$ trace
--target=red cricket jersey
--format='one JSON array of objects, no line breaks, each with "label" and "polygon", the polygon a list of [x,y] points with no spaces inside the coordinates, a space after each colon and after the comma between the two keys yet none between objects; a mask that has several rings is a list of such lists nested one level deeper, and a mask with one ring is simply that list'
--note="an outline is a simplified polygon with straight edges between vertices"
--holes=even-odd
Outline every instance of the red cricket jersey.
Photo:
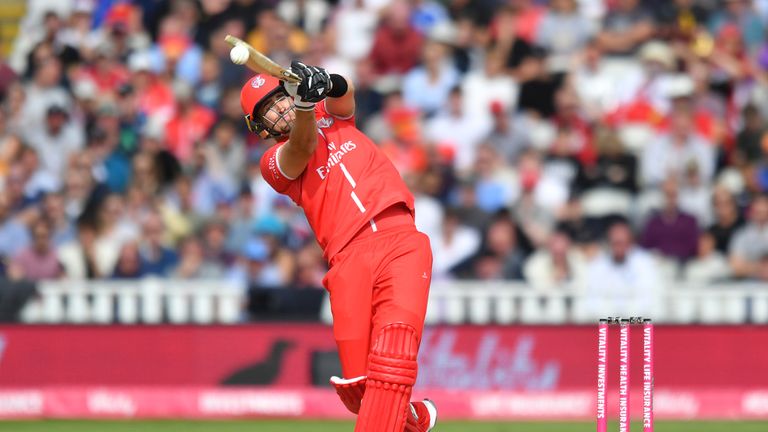
[{"label": "red cricket jersey", "polygon": [[261,170],[264,178],[276,191],[288,196],[303,209],[320,245],[324,251],[324,257],[329,260],[346,245],[363,226],[375,224],[374,216],[396,203],[404,203],[414,213],[414,199],[395,167],[378,147],[355,126],[353,117],[343,119],[327,113],[324,101],[315,106],[318,145],[306,168],[298,178],[290,179],[282,173],[277,163],[277,154],[284,141],[277,144],[265,152],[261,159]]}]

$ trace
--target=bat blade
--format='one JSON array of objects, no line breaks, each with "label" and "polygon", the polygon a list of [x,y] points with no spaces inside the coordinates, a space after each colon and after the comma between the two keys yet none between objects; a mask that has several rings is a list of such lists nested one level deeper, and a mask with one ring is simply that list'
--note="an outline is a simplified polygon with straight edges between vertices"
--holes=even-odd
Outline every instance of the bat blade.
[{"label": "bat blade", "polygon": [[245,65],[255,72],[268,74],[283,81],[294,83],[300,83],[302,79],[289,69],[285,68],[264,55],[244,41],[231,35],[227,35],[224,40],[233,47],[238,45],[243,46],[249,51],[249,59]]}]

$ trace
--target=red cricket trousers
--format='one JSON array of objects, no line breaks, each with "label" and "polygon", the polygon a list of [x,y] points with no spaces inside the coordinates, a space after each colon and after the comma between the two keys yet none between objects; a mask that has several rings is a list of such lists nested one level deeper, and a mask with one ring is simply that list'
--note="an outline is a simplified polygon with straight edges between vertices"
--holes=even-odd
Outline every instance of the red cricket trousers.
[{"label": "red cricket trousers", "polygon": [[[429,239],[426,235],[417,231],[412,217],[404,207],[395,206],[374,217],[374,224],[361,230],[352,241],[331,259],[330,268],[323,281],[324,285],[329,292],[333,318],[333,332],[338,347],[344,379],[366,375],[369,350],[380,329],[389,324],[399,322],[408,324],[417,330],[419,342],[422,334],[431,279],[432,257]],[[372,229],[375,223],[376,231]]]}]

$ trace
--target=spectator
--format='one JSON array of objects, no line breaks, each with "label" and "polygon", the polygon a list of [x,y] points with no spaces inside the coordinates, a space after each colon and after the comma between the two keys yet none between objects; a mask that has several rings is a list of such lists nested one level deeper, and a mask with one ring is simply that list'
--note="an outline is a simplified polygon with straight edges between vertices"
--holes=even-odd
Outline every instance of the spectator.
[{"label": "spectator", "polygon": [[164,17],[160,24],[158,38],[149,52],[153,70],[158,73],[170,72],[179,79],[195,86],[200,78],[200,72],[203,54],[201,48],[195,44],[192,38],[190,25],[195,23],[185,22],[186,18],[181,14],[177,12]]},{"label": "spectator", "polygon": [[17,276],[22,279],[33,281],[56,279],[62,276],[62,268],[52,244],[51,228],[48,221],[39,217],[31,226],[31,230],[32,241],[31,245],[21,250],[14,256],[7,273],[13,276]]},{"label": "spectator", "polygon": [[203,105],[210,109],[215,109],[219,103],[223,92],[223,83],[219,80],[222,74],[220,60],[210,53],[206,53],[202,59],[201,70],[201,80],[195,92],[195,98]]},{"label": "spectator", "polygon": [[454,268],[470,259],[480,248],[481,238],[480,233],[476,230],[461,223],[455,211],[447,210],[444,216],[441,233],[438,237],[431,239],[433,255],[433,279],[437,280],[451,278]]},{"label": "spectator", "polygon": [[306,51],[309,44],[307,36],[301,30],[291,26],[273,10],[269,9],[265,9],[258,14],[258,23],[254,30],[248,34],[246,41],[259,51],[263,53],[279,64],[290,64],[292,59],[296,58]]},{"label": "spectator", "polygon": [[575,186],[576,190],[580,192],[595,188],[609,188],[625,192],[632,195],[636,194],[639,188],[637,182],[638,163],[635,155],[626,151],[620,138],[616,132],[611,130],[598,131],[596,142],[598,156],[595,164],[580,164]]},{"label": "spectator", "polygon": [[[225,248],[230,252],[241,251],[253,232],[254,224],[257,218],[255,212],[256,208],[255,199],[250,187],[243,185],[237,198],[231,209],[231,214],[228,220],[229,230]],[[267,212],[265,216],[272,215]]]},{"label": "spectator", "polygon": [[235,280],[240,280],[249,287],[264,288],[279,288],[284,286],[284,282],[280,270],[276,264],[270,261],[270,251],[268,245],[260,239],[256,238],[249,241],[245,246],[240,255],[239,262],[233,269],[233,273],[230,277]]},{"label": "spectator", "polygon": [[611,225],[607,233],[608,250],[602,253],[589,263],[586,270],[585,294],[587,302],[585,305],[586,311],[590,316],[599,316],[607,311],[622,316],[650,316],[659,306],[659,297],[663,288],[656,264],[652,256],[636,246],[630,226],[624,221],[618,221]]},{"label": "spectator", "polygon": [[146,275],[167,276],[176,267],[178,260],[177,252],[167,247],[165,239],[163,238],[166,231],[162,219],[159,214],[153,212],[144,216],[142,224],[142,238],[139,244],[140,266],[142,270],[142,275]]},{"label": "spectator", "polygon": [[689,64],[688,74],[693,82],[693,91],[689,94],[681,93],[681,102],[692,101],[694,109],[694,119],[698,133],[715,143],[732,138],[729,134],[733,133],[727,122],[728,117],[733,115],[735,106],[729,106],[730,102],[726,100],[721,92],[722,88],[712,85],[713,70],[704,64],[694,62]]},{"label": "spectator", "polygon": [[94,57],[89,64],[80,73],[78,78],[82,80],[87,80],[95,84],[99,93],[112,93],[117,90],[119,86],[127,82],[129,78],[129,72],[125,65],[119,61],[118,54],[114,45],[109,39],[105,38],[96,42]]},{"label": "spectator", "polygon": [[336,35],[335,39],[336,51],[350,60],[355,61],[361,60],[369,54],[374,43],[374,34],[376,34],[377,12],[374,8],[366,7],[365,0],[351,0],[342,2],[333,17],[333,25]]},{"label": "spectator", "polygon": [[505,165],[493,148],[487,145],[481,145],[477,148],[474,170],[476,175],[475,184],[475,194],[478,208],[487,213],[491,214],[508,207],[516,200],[520,192],[516,185],[516,177],[514,172]]},{"label": "spectator", "polygon": [[701,3],[694,0],[675,0],[671,1],[661,2],[661,7],[658,14],[658,21],[659,26],[658,31],[665,39],[677,40],[690,43],[695,41],[700,34],[701,28],[706,26],[709,18],[709,12]]},{"label": "spectator", "polygon": [[394,93],[387,96],[385,103],[385,109],[382,116],[372,119],[369,125],[370,129],[378,130],[382,135],[380,142],[381,149],[390,159],[401,174],[406,175],[423,171],[427,165],[427,155],[422,133],[422,125],[419,111],[405,106],[399,94]]},{"label": "spectator", "polygon": [[616,95],[612,97],[614,109],[608,112],[607,120],[616,124],[638,123],[657,128],[661,118],[669,113],[671,104],[670,99],[674,91],[678,91],[675,87],[679,82],[679,77],[673,74],[678,60],[671,46],[664,42],[655,40],[643,44],[636,57],[640,64],[632,62],[614,71],[616,81],[613,88]]},{"label": "spectator", "polygon": [[[93,245],[96,258],[96,263],[99,267],[97,271],[99,275],[112,275],[124,245],[135,240],[138,236],[138,229],[134,221],[127,220],[124,215],[124,202],[122,196],[115,194],[108,194],[98,205],[95,216],[96,238]],[[133,250],[129,247],[125,250],[126,258],[131,264]]]},{"label": "spectator", "polygon": [[131,157],[133,149],[122,147],[120,140],[122,136],[119,127],[119,121],[115,106],[110,103],[99,107],[97,123],[89,138],[87,151],[90,158],[96,180],[105,184],[110,190],[120,193],[125,192],[131,179]]},{"label": "spectator", "polygon": [[564,229],[556,229],[547,241],[546,249],[539,249],[527,259],[523,268],[523,274],[527,283],[533,288],[542,292],[557,290],[571,290],[583,284],[586,262],[579,252],[573,248],[570,234]]},{"label": "spectator", "polygon": [[0,190],[0,257],[10,258],[26,247],[31,241],[30,234],[27,227],[15,217],[14,213],[11,208],[8,196],[6,191]]},{"label": "spectator", "polygon": [[317,244],[310,242],[298,251],[296,257],[296,274],[294,286],[297,288],[306,288],[323,289],[323,280],[327,271],[327,266],[322,255],[322,251]]},{"label": "spectator", "polygon": [[547,70],[546,62],[547,53],[539,48],[535,48],[531,54],[522,61],[517,74],[520,82],[520,90],[517,104],[519,110],[530,115],[549,119],[555,114],[555,94],[562,84],[562,75],[554,76]]},{"label": "spectator", "polygon": [[755,197],[750,208],[747,224],[735,232],[729,246],[729,261],[734,276],[738,278],[757,279],[768,281],[768,273],[765,268],[765,259],[768,254],[768,195],[763,194]]},{"label": "spectator", "polygon": [[522,270],[525,257],[523,252],[518,243],[517,228],[512,220],[504,213],[500,213],[490,224],[485,234],[484,243],[479,256],[474,261],[474,266],[473,276],[482,280],[522,280],[523,276]]},{"label": "spectator", "polygon": [[679,183],[679,206],[682,211],[694,216],[699,227],[704,227],[709,226],[712,222],[713,217],[712,206],[712,188],[709,183],[702,181],[697,168],[694,164],[687,168],[683,181]]},{"label": "spectator", "polygon": [[[58,59],[49,54],[35,60],[35,70],[32,82],[23,89],[24,98],[20,117],[13,119],[17,122],[13,125],[17,131],[27,131],[40,130],[39,125],[46,123],[48,116],[47,112],[51,106],[62,107],[71,106],[71,98],[64,88],[60,85],[62,80],[62,65]],[[33,145],[45,145],[45,143],[37,143]],[[68,143],[73,146],[79,143]]]},{"label": "spectator", "polygon": [[521,192],[520,198],[516,201],[512,209],[515,219],[520,225],[527,238],[537,247],[543,246],[555,224],[555,217],[556,211],[566,204],[568,197],[568,186],[556,174],[543,170],[541,155],[535,151],[531,150],[523,154],[518,163],[517,171]]},{"label": "spectator", "polygon": [[128,59],[128,67],[131,74],[130,83],[135,92],[139,111],[149,118],[156,118],[158,122],[166,122],[172,115],[174,111],[174,94],[173,90],[167,81],[163,78],[154,74],[151,68],[151,64],[152,60],[149,53],[145,52],[135,52]]},{"label": "spectator", "polygon": [[[514,18],[512,22],[514,26],[513,30],[516,36],[530,43],[534,42],[543,18],[545,14],[545,10],[537,5],[533,0],[509,0],[509,11]],[[507,21],[495,21],[493,25],[499,32],[504,31],[503,26],[511,24]]]},{"label": "spectator", "polygon": [[227,226],[224,220],[218,219],[212,219],[206,223],[203,229],[202,236],[204,252],[204,256],[206,260],[217,264],[223,268],[227,268],[233,264],[235,259],[234,255],[226,250],[227,230]]},{"label": "spectator", "polygon": [[532,54],[533,47],[530,39],[521,38],[518,31],[518,24],[522,23],[517,19],[517,10],[511,5],[501,7],[495,16],[493,25],[490,30],[490,35],[491,41],[490,45],[491,51],[495,57],[501,59],[504,66],[505,72],[515,77],[519,77],[519,68],[525,59]]},{"label": "spectator", "polygon": [[539,23],[535,39],[536,45],[543,47],[550,53],[549,64],[550,70],[554,72],[564,72],[573,65],[575,58],[593,36],[595,29],[591,22],[579,12],[579,5],[577,0],[552,0],[550,4],[550,8]]},{"label": "spectator", "polygon": [[24,221],[29,222],[29,215],[35,213],[35,207],[36,199],[25,196],[25,186],[28,182],[29,178],[29,174],[21,164],[15,164],[9,168],[9,172],[5,178],[5,182],[4,187],[10,210],[18,215]]},{"label": "spectator", "polygon": [[142,265],[139,248],[136,242],[130,241],[120,247],[118,258],[112,275],[112,279],[137,279],[143,277],[146,273]]},{"label": "spectator", "polygon": [[696,285],[705,285],[726,280],[730,275],[730,270],[726,256],[715,248],[715,237],[709,232],[704,232],[699,236],[698,250],[696,258],[688,262],[684,269],[684,280],[688,283]]},{"label": "spectator", "polygon": [[79,126],[71,121],[69,113],[64,105],[51,105],[46,109],[45,120],[42,127],[33,127],[25,130],[25,140],[36,150],[42,161],[42,168],[54,178],[62,178],[66,164],[70,156],[84,146],[84,136]]},{"label": "spectator", "polygon": [[220,179],[226,183],[233,186],[238,184],[239,179],[243,178],[245,171],[245,166],[247,161],[245,143],[243,139],[237,135],[236,126],[233,122],[228,119],[221,119],[213,126],[209,140],[204,145],[205,162],[207,169],[211,176]]},{"label": "spectator", "polygon": [[766,134],[768,131],[765,120],[758,110],[754,105],[749,105],[743,109],[744,126],[742,130],[738,133],[736,141],[736,157],[746,163],[757,161],[764,155],[763,146],[768,136]]},{"label": "spectator", "polygon": [[356,108],[355,117],[358,124],[363,125],[367,125],[371,117],[378,113],[382,110],[384,103],[384,96],[382,91],[376,87],[376,77],[370,61],[362,60],[356,63],[355,73],[357,80],[355,83],[355,100]]},{"label": "spectator", "polygon": [[[564,154],[572,157],[583,165],[588,166],[594,164],[597,155],[593,141],[593,133],[589,123],[581,111],[577,92],[571,86],[565,85],[555,93],[555,107],[554,124],[558,129],[558,136],[550,151],[554,151],[555,144],[561,145]],[[568,180],[575,176],[577,168],[569,176]]]},{"label": "spectator", "polygon": [[711,18],[709,24],[709,28],[712,34],[719,34],[723,27],[730,25],[743,30],[745,43],[750,50],[754,50],[763,41],[765,28],[758,14],[756,14],[751,0],[724,0],[725,9],[719,9]]},{"label": "spectator", "polygon": [[530,147],[530,143],[529,132],[526,127],[526,120],[524,116],[519,116],[512,110],[505,110],[503,105],[499,102],[493,102],[490,107],[491,115],[493,122],[491,132],[485,141],[502,157],[507,164],[515,164],[518,160],[520,154]]},{"label": "spectator", "polygon": [[740,212],[733,194],[727,189],[723,187],[718,187],[713,191],[712,200],[712,206],[714,210],[714,222],[708,229],[714,238],[715,242],[715,247],[718,252],[724,254],[728,254],[730,244],[733,234],[743,226],[745,222]]},{"label": "spectator", "polygon": [[[26,179],[24,183],[24,193],[25,199],[29,202],[37,202],[40,198],[46,194],[60,189],[60,178],[49,171],[45,170],[41,165],[38,153],[34,148],[25,146],[21,148],[18,158],[18,163],[26,174]],[[8,170],[12,172],[13,168]]]},{"label": "spectator", "polygon": [[426,138],[440,147],[446,148],[450,153],[454,154],[454,167],[460,173],[466,173],[471,167],[476,149],[481,142],[490,132],[491,124],[486,116],[475,113],[469,113],[464,110],[464,94],[460,88],[456,87],[451,91],[446,108],[427,122],[426,127]]},{"label": "spectator", "polygon": [[438,0],[413,0],[413,11],[411,15],[411,21],[415,28],[424,34],[428,34],[434,29],[450,21],[450,17],[444,6]]},{"label": "spectator", "polygon": [[324,27],[326,19],[330,12],[328,3],[322,0],[286,0],[278,3],[276,10],[277,14],[286,22],[295,27],[299,28],[305,33],[310,36],[317,36]]},{"label": "spectator", "polygon": [[[100,273],[100,269],[109,267],[110,263],[103,263],[105,256],[97,254],[95,245],[96,237],[96,230],[85,221],[79,220],[77,226],[77,238],[63,244],[59,247],[57,252],[58,258],[62,265],[64,272],[64,276],[68,279],[95,279],[109,276]],[[111,256],[107,259],[112,259]]]},{"label": "spectator", "polygon": [[58,192],[54,192],[46,195],[43,199],[41,210],[49,222],[52,233],[52,242],[54,247],[57,248],[76,239],[77,233],[76,228],[71,219],[67,216],[64,205],[64,197],[62,193]]},{"label": "spectator", "polygon": [[276,284],[287,286],[295,275],[296,269],[296,257],[294,252],[289,249],[284,240],[287,236],[288,226],[279,216],[274,215],[260,217],[253,226],[253,232],[259,239],[265,243],[269,252],[269,260],[275,272]]},{"label": "spectator", "polygon": [[585,117],[593,120],[604,117],[616,98],[615,92],[617,84],[614,77],[606,66],[603,56],[602,48],[595,38],[587,42],[571,69],[571,77],[574,88],[577,92],[583,108]]},{"label": "spectator", "polygon": [[650,12],[644,9],[639,0],[618,0],[614,9],[610,10],[604,19],[602,31],[598,34],[598,39],[605,52],[612,55],[631,55],[641,45],[652,37],[656,28],[653,17]]},{"label": "spectator", "polygon": [[682,181],[687,170],[695,165],[702,180],[707,183],[711,182],[715,168],[715,151],[713,145],[695,133],[691,108],[689,104],[678,104],[671,115],[671,124],[670,131],[649,144],[643,151],[641,166],[644,184],[652,187],[660,185],[664,180],[670,176]]},{"label": "spectator", "polygon": [[444,209],[440,202],[434,196],[430,194],[430,187],[429,183],[431,177],[426,174],[422,176],[407,176],[404,178],[414,196],[415,222],[417,229],[431,238],[435,238],[439,235],[443,221]]},{"label": "spectator", "polygon": [[646,248],[653,250],[666,257],[684,262],[696,255],[699,232],[698,226],[694,217],[680,210],[678,202],[679,185],[675,179],[669,179],[663,183],[664,203],[662,209],[654,214],[646,224],[642,234],[641,245]]},{"label": "spectator", "polygon": [[174,84],[174,92],[177,102],[175,113],[166,126],[166,136],[169,149],[182,164],[191,164],[195,147],[207,136],[215,120],[215,116],[209,109],[198,103],[194,98],[193,90],[189,84],[179,81]]},{"label": "spectator", "polygon": [[206,260],[202,242],[196,237],[192,236],[184,239],[180,242],[178,266],[172,271],[172,276],[176,278],[187,279],[211,279],[220,278],[225,275],[225,267],[218,262]]},{"label": "spectator", "polygon": [[434,41],[427,41],[422,48],[422,65],[413,69],[403,77],[403,96],[407,104],[422,111],[427,116],[433,114],[445,105],[451,90],[458,84],[459,74],[448,57],[448,49],[444,44]]},{"label": "spectator", "polygon": [[483,69],[468,72],[461,82],[462,94],[471,96],[463,98],[464,106],[464,112],[476,116],[487,117],[494,104],[500,104],[504,110],[514,109],[519,90],[517,82],[510,76],[504,73],[503,59],[495,51],[488,51],[485,56]]},{"label": "spectator", "polygon": [[411,6],[404,0],[394,0],[384,12],[381,23],[375,34],[370,56],[375,72],[380,75],[401,75],[407,72],[417,64],[423,42],[423,37],[410,23]]},{"label": "spectator", "polygon": [[460,180],[456,188],[455,206],[450,210],[446,209],[446,212],[451,211],[455,213],[461,223],[480,231],[484,230],[490,223],[491,219],[491,215],[481,209],[478,204],[477,189],[475,182],[472,179]]}]

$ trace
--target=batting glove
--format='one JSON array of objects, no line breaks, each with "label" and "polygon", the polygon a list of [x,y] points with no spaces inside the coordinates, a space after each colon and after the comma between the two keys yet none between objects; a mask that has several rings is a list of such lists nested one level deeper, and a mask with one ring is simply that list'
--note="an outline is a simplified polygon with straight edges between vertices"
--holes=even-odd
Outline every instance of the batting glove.
[{"label": "batting glove", "polygon": [[294,106],[297,110],[308,111],[313,111],[314,109],[315,103],[306,101],[305,99],[298,95],[299,84],[297,83],[281,82],[283,87],[294,102]]},{"label": "batting glove", "polygon": [[297,93],[303,101],[317,103],[325,99],[332,87],[331,78],[325,69],[318,67],[306,65],[298,61],[293,61],[291,65],[291,70],[299,76],[302,80],[298,86]]}]

